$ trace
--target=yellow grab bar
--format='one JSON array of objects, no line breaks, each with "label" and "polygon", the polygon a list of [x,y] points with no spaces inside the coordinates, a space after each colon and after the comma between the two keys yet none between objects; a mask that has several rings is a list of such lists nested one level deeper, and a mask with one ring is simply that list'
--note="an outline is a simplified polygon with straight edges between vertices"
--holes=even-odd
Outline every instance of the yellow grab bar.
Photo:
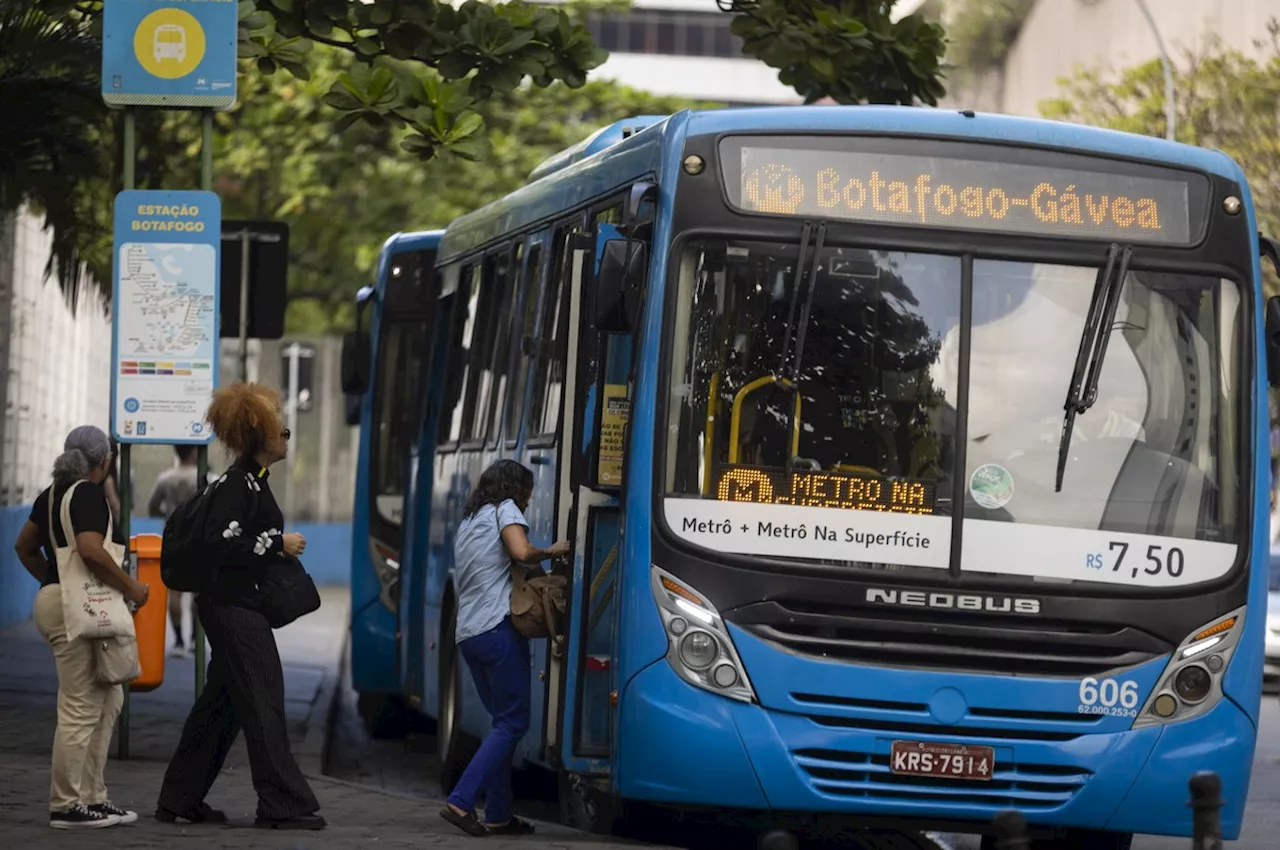
[{"label": "yellow grab bar", "polygon": [[704,435],[704,446],[703,495],[707,495],[711,491],[713,484],[712,480],[714,449],[714,434],[715,418],[718,411],[718,391],[721,373],[717,372],[711,376]]},{"label": "yellow grab bar", "polygon": [[792,440],[791,453],[793,457],[798,455],[800,434],[802,401],[799,392],[794,389],[790,380],[772,375],[766,375],[749,382],[742,387],[735,396],[731,413],[729,456],[729,463],[737,464],[739,456],[739,436],[742,405],[747,395],[762,387],[777,383],[793,390],[795,397],[795,406],[792,427]]},{"label": "yellow grab bar", "polygon": [[869,467],[860,465],[844,464],[842,463],[837,465],[835,471],[854,474],[865,474],[877,477],[883,477],[883,473],[879,470]]}]

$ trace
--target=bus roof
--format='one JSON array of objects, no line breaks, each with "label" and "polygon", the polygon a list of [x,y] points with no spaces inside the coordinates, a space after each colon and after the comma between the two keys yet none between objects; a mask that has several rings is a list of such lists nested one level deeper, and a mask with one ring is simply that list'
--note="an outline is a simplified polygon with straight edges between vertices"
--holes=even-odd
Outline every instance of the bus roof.
[{"label": "bus roof", "polygon": [[[684,136],[740,132],[902,134],[977,142],[1003,142],[1149,161],[1214,173],[1245,183],[1243,171],[1224,153],[1153,137],[1045,119],[946,109],[896,106],[776,106],[680,112],[668,117],[639,116],[611,124],[542,163],[533,173],[528,185],[450,223],[440,249],[440,262],[469,251],[507,232],[519,230],[623,185],[628,180],[661,169],[665,143],[677,152]],[[627,133],[623,128],[643,128]]]},{"label": "bus roof", "polygon": [[384,243],[381,250],[382,255],[433,249],[438,247],[444,236],[446,230],[428,230],[413,232],[398,232],[389,237]]},{"label": "bus roof", "polygon": [[597,130],[582,141],[563,150],[545,160],[530,173],[529,180],[534,181],[611,147],[642,129],[665,120],[670,116],[654,115],[644,115],[620,120]]}]

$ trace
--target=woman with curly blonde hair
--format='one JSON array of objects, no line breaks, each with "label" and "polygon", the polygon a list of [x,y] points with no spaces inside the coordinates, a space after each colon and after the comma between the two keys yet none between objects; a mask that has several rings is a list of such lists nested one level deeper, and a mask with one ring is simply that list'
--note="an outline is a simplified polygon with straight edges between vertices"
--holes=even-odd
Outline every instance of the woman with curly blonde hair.
[{"label": "woman with curly blonde hair", "polygon": [[326,821],[315,813],[320,807],[290,750],[286,721],[283,671],[272,629],[263,612],[258,583],[271,565],[301,554],[306,546],[302,535],[282,532],[284,517],[268,485],[268,467],[285,458],[290,434],[283,424],[278,393],[258,384],[238,383],[217,390],[206,415],[214,433],[237,459],[212,486],[205,529],[206,543],[220,565],[210,590],[197,596],[196,606],[212,650],[206,683],[186,722],[179,745],[167,769],[155,815],[159,821],[224,822],[227,817],[204,801],[242,727],[245,732],[253,784],[258,796],[256,826],[274,829],[324,829]]}]

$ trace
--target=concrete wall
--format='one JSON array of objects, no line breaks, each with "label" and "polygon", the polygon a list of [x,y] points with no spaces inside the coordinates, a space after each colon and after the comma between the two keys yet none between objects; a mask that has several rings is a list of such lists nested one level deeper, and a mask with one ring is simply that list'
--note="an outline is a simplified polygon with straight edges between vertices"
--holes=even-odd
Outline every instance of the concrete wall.
[{"label": "concrete wall", "polygon": [[[948,107],[963,107],[1038,117],[1040,102],[1061,95],[1059,79],[1072,76],[1076,68],[1102,67],[1117,70],[1144,63],[1159,56],[1156,40],[1137,3],[1132,0],[1037,0],[1001,67],[974,81],[960,81],[943,104]],[[1279,0],[1147,0],[1167,50],[1176,64],[1181,61],[1183,49],[1199,47],[1205,34],[1217,35],[1225,44],[1248,55],[1258,56],[1269,49],[1268,20],[1280,17]],[[1262,50],[1254,42],[1268,42]]]},{"label": "concrete wall", "polygon": [[39,585],[18,561],[13,552],[13,544],[30,511],[30,505],[0,507],[0,630],[12,624],[24,621],[30,617],[32,605]]},{"label": "concrete wall", "polygon": [[[13,544],[30,511],[29,505],[0,507],[0,630],[30,618],[32,605],[38,586],[14,555]],[[351,542],[351,527],[349,523],[299,523],[288,526],[292,530],[301,533],[307,538],[309,548],[303,562],[318,585],[343,586],[349,585]],[[163,525],[161,520],[139,517],[132,521],[132,533],[161,533]]]}]

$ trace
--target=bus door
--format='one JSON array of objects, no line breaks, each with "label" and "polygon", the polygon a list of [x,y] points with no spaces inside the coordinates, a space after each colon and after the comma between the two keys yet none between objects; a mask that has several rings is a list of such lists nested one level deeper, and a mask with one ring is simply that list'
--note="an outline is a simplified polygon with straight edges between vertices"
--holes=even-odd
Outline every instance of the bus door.
[{"label": "bus door", "polygon": [[[535,491],[546,482],[554,488],[554,506],[548,530],[555,540],[572,540],[577,487],[576,460],[581,406],[577,404],[580,382],[578,365],[581,340],[578,332],[585,279],[594,253],[592,236],[584,231],[584,220],[577,218],[556,228],[552,237],[553,255],[542,308],[543,328],[539,336],[539,364],[531,400],[526,459],[535,473]],[[560,766],[559,746],[565,665],[565,638],[547,642],[545,662],[544,759],[552,766]],[[563,562],[552,563],[551,570],[572,580],[575,569]],[[531,531],[543,529],[542,517],[530,516]]]},{"label": "bus door", "polygon": [[[371,405],[367,504],[360,507],[368,513],[368,553],[373,575],[360,577],[360,585],[376,592],[376,598],[353,595],[353,605],[371,609],[376,606],[390,612],[386,625],[387,657],[361,660],[360,667],[371,668],[353,675],[358,681],[375,669],[381,672],[385,667],[384,685],[403,681],[399,636],[403,543],[403,517],[410,473],[410,448],[417,435],[417,418],[421,411],[422,383],[416,378],[424,372],[430,352],[428,327],[432,320],[434,305],[432,288],[435,250],[400,252],[389,258],[386,283],[377,312],[373,338]],[[383,706],[366,705],[366,720],[372,723],[369,712],[383,714]]]},{"label": "bus door", "polygon": [[402,633],[406,621],[401,617],[401,603],[406,594],[404,565],[406,560],[405,518],[413,496],[413,483],[417,470],[417,438],[422,410],[424,383],[420,377],[429,371],[431,360],[431,327],[436,303],[433,289],[435,250],[396,254],[391,259],[386,299],[379,323],[375,373],[375,419],[371,422],[374,465],[370,469],[370,522],[372,558],[384,576],[383,603],[396,613],[395,661],[402,692],[416,695],[421,686],[404,678],[407,660]]},{"label": "bus door", "polygon": [[576,296],[570,303],[572,361],[568,373],[575,376],[575,385],[566,402],[577,410],[572,419],[566,414],[566,435],[572,435],[572,451],[561,465],[568,482],[560,506],[565,535],[572,545],[572,568],[567,635],[556,682],[563,701],[558,739],[559,763],[575,780],[582,779],[607,792],[615,723],[617,643],[615,589],[619,586],[625,446],[630,407],[634,331],[604,333],[600,307],[612,299],[597,297],[602,262],[607,253],[606,245],[624,245],[623,220],[635,220],[635,213],[624,214],[624,205],[635,202],[621,200],[594,211],[593,230],[573,243],[573,274]]}]

